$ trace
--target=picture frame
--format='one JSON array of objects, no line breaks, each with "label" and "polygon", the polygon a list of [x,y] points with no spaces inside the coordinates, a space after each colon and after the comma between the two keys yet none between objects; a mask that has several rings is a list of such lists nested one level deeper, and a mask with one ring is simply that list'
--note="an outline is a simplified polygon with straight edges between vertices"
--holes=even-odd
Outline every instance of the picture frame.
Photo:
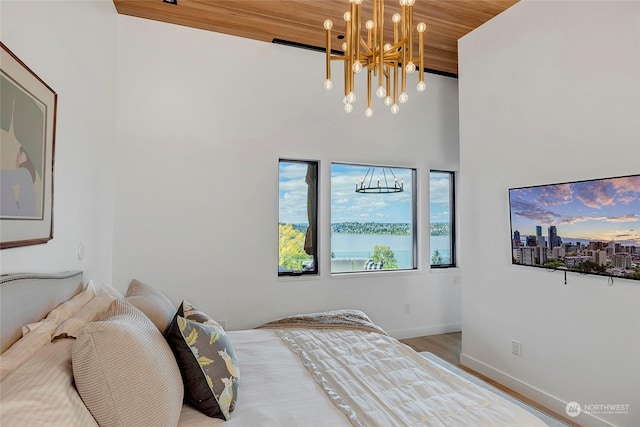
[{"label": "picture frame", "polygon": [[53,215],[54,163],[57,105],[57,93],[11,51],[4,43],[0,42],[0,170],[0,249],[4,249],[46,243],[53,238]]}]

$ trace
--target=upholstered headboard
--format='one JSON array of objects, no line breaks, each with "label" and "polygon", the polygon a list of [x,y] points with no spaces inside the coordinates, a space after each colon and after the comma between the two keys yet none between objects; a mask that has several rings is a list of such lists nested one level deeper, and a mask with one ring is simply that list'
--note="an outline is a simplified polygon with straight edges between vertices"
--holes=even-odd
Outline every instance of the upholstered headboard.
[{"label": "upholstered headboard", "polygon": [[82,270],[50,274],[37,274],[33,273],[0,275],[0,353],[3,352],[21,337],[21,329],[24,325],[38,321],[45,317],[52,309],[81,291],[84,287]]}]

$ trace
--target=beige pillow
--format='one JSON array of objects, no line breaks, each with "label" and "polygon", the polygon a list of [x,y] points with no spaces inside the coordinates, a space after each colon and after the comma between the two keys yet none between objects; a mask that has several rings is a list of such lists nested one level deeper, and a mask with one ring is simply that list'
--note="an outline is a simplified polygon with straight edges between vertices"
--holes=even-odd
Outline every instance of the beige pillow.
[{"label": "beige pillow", "polygon": [[107,311],[96,321],[89,324],[75,341],[72,348],[72,363],[74,378],[80,396],[100,426],[177,426],[181,411],[183,399],[183,388],[181,375],[171,350],[160,332],[146,316],[132,305],[123,300],[114,300]]},{"label": "beige pillow", "polygon": [[22,326],[22,335],[23,337],[32,331],[43,325],[46,321],[43,319],[38,322],[31,323],[26,325]]},{"label": "beige pillow", "polygon": [[57,325],[52,321],[44,321],[42,325],[28,333],[22,338],[15,343],[0,356],[0,380],[7,376],[21,365],[47,344],[51,339],[51,335]]},{"label": "beige pillow", "polygon": [[163,294],[151,286],[134,279],[130,283],[125,299],[145,314],[156,326],[160,332],[164,334],[171,322],[175,313],[176,308],[172,302]]},{"label": "beige pillow", "polygon": [[81,427],[98,426],[79,395],[73,382],[71,359],[71,352],[72,340],[59,340],[53,343],[49,342],[10,375],[1,382],[0,425],[4,426]]},{"label": "beige pillow", "polygon": [[0,380],[8,375],[30,358],[45,345],[51,340],[51,336],[57,326],[78,310],[95,296],[95,287],[91,280],[85,289],[67,301],[59,305],[46,316],[46,318],[36,323],[27,325],[23,327],[23,334],[26,328],[27,333],[0,356]]},{"label": "beige pillow", "polygon": [[83,306],[71,317],[60,324],[56,329],[51,338],[51,341],[62,338],[77,338],[84,327],[91,322],[96,319],[98,315],[106,311],[115,298],[113,290],[110,286],[103,286],[99,293],[93,299]]},{"label": "beige pillow", "polygon": [[93,281],[90,280],[84,290],[69,300],[61,304],[49,313],[46,317],[46,319],[51,321],[58,325],[70,317],[84,305],[96,296],[96,291]]}]

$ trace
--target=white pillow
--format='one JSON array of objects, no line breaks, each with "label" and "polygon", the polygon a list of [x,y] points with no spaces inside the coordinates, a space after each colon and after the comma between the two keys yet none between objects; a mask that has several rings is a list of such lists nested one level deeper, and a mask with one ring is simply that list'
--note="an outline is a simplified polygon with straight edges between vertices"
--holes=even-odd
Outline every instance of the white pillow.
[{"label": "white pillow", "polygon": [[123,299],[124,295],[117,289],[112,286],[112,285],[108,283],[104,283],[101,288],[99,292],[105,292],[112,296],[114,300],[115,299]]},{"label": "white pillow", "polygon": [[115,289],[107,284],[102,287],[100,291],[93,299],[83,306],[74,314],[59,325],[53,334],[51,339],[52,341],[61,338],[77,338],[86,325],[93,321],[102,313],[106,311],[113,300],[115,299],[114,294]]},{"label": "white pillow", "polygon": [[54,322],[56,326],[58,325],[70,317],[84,305],[96,296],[96,291],[93,281],[90,280],[87,285],[86,289],[67,301],[61,304],[49,313],[46,317],[46,319]]},{"label": "white pillow", "polygon": [[95,296],[95,288],[91,280],[87,285],[86,289],[82,291],[69,300],[59,305],[47,315],[45,319],[40,322],[41,324],[26,334],[16,342],[0,356],[0,380],[4,378],[20,366],[51,340],[51,337],[57,326],[78,310]]}]

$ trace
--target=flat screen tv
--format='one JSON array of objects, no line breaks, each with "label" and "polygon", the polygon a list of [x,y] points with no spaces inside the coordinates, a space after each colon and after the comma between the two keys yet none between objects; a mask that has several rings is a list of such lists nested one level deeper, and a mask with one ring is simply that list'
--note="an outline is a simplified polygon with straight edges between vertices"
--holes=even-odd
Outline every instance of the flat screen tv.
[{"label": "flat screen tv", "polygon": [[640,175],[625,176],[509,189],[512,260],[513,264],[551,269],[559,269],[626,279],[640,280]]}]

